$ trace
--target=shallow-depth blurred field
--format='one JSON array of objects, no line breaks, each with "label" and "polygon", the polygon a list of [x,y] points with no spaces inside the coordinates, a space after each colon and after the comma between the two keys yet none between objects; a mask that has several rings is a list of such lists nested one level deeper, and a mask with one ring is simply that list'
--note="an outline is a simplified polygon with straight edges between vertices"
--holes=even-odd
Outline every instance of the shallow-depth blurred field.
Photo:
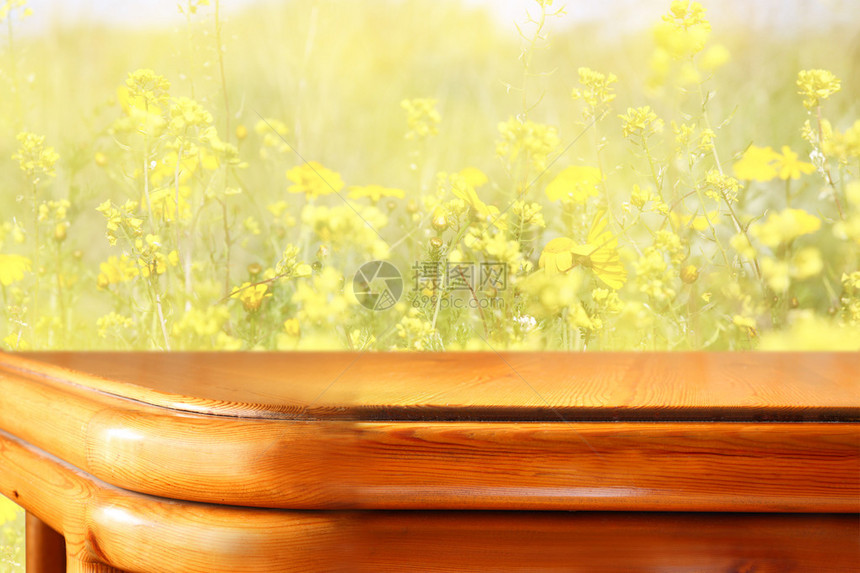
[{"label": "shallow-depth blurred field", "polygon": [[[668,2],[646,31],[613,32],[611,25],[554,28],[561,5],[524,1],[521,21],[507,30],[484,11],[435,2],[315,2],[256,6],[224,20],[218,2],[183,2],[184,26],[173,31],[58,28],[47,35],[14,36],[30,9],[18,0],[5,3],[0,151],[0,278],[3,348],[158,349],[644,349],[858,348],[860,209],[860,127],[856,85],[860,50],[850,26],[791,34],[747,32],[742,23],[714,30],[699,3]],[[393,263],[391,277],[382,277],[376,264],[355,275],[362,264],[380,259]]]},{"label": "shallow-depth blurred field", "polygon": [[[15,349],[261,349],[498,350],[502,349],[639,350],[860,349],[860,52],[858,16],[846,8],[841,26],[754,30],[743,20],[711,26],[706,4],[669,1],[642,26],[616,30],[610,13],[601,24],[561,25],[559,2],[523,0],[520,21],[507,27],[486,11],[445,1],[265,3],[225,16],[217,0],[181,1],[182,27],[140,30],[81,24],[19,35],[31,10],[25,0],[2,0],[0,15],[0,348]],[[10,528],[1,504],[2,570],[21,562],[20,529]]]}]

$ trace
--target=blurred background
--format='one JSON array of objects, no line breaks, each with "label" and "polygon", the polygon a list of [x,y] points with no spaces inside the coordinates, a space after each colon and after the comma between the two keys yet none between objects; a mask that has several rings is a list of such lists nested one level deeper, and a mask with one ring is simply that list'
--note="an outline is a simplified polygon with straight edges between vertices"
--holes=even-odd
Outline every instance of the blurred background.
[{"label": "blurred background", "polygon": [[[724,0],[706,5],[713,24],[731,23],[735,25],[742,23],[755,29],[784,34],[793,34],[804,28],[827,28],[835,26],[849,26],[856,18],[857,7],[853,0]],[[121,7],[111,0],[34,0],[30,4],[38,15],[30,25],[34,28],[44,28],[54,22],[62,22],[68,25],[97,22],[136,27],[158,24],[181,23],[182,17],[176,9],[177,0],[131,0],[123,2]],[[663,12],[666,3],[658,0],[605,0],[601,2],[580,2],[555,3],[566,6],[567,16],[561,21],[561,25],[574,25],[578,23],[596,23],[612,30],[627,30],[650,26],[652,14]],[[463,0],[464,5],[486,10],[502,25],[509,26],[511,22],[520,20],[524,11],[531,4],[531,0]],[[221,3],[228,13],[234,13],[253,6],[265,4],[265,0],[227,0]],[[356,0],[343,0],[344,5]]]}]

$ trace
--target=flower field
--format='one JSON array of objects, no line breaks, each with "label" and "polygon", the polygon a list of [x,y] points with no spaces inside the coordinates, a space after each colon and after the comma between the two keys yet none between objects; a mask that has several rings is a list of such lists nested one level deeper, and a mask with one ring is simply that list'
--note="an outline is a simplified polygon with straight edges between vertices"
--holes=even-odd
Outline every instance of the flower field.
[{"label": "flower field", "polygon": [[[304,2],[261,4],[224,15],[224,1],[184,0],[179,5],[184,24],[174,29],[122,30],[103,25],[56,27],[38,34],[20,34],[32,10],[25,0],[2,0],[0,9],[0,347],[4,350],[487,350],[859,350],[860,342],[860,51],[855,32],[859,20],[847,7],[843,27],[763,34],[742,22],[720,28],[709,20],[708,3],[667,1],[642,30],[614,31],[609,13],[604,24],[561,25],[559,2],[523,0],[521,20],[504,27],[487,12],[452,2]],[[10,528],[0,500],[1,570],[21,561],[20,528]]]},{"label": "flower field", "polygon": [[[2,214],[0,225],[3,345],[4,349],[398,349],[421,350],[492,349],[750,349],[859,347],[860,127],[850,81],[858,63],[849,52],[835,62],[811,36],[808,46],[713,29],[701,4],[676,1],[654,15],[651,30],[586,50],[579,39],[600,45],[599,30],[552,29],[561,8],[549,2],[528,2],[513,35],[494,24],[484,12],[411,3],[392,5],[319,4],[250,10],[224,21],[215,2],[182,3],[186,29],[125,35],[104,28],[82,37],[60,32],[48,43],[12,35],[29,8],[19,1],[5,3],[2,17],[10,30],[3,67]],[[397,294],[373,277],[353,280],[362,263],[389,260],[401,274]],[[278,29],[262,18],[304,23],[274,43]],[[128,50],[99,51],[114,40],[128,43]],[[389,307],[367,304],[383,293]],[[791,57],[770,58],[791,44]]]}]

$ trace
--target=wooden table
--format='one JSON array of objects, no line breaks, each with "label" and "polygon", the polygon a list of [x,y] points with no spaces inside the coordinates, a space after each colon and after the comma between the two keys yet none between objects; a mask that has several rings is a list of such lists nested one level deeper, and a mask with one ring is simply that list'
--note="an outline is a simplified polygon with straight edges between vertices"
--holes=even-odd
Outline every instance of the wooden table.
[{"label": "wooden table", "polygon": [[860,571],[860,354],[660,354],[464,353],[436,354],[322,353],[275,354],[31,353],[0,355],[0,491],[28,510],[28,571],[114,572],[323,571]]}]

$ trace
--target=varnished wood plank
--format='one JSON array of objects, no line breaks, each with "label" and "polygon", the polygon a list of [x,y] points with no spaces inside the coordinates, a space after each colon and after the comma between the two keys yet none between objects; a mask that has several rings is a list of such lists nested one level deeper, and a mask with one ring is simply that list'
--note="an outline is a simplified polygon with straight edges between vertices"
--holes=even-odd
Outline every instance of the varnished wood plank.
[{"label": "varnished wood plank", "polygon": [[233,353],[56,353],[0,354],[0,368],[63,380],[157,405],[185,411],[249,417],[288,418],[292,417],[364,420],[547,420],[650,420],[803,421],[860,420],[860,384],[856,381],[860,365],[859,353],[502,353]]},{"label": "varnished wood plank", "polygon": [[65,542],[62,536],[34,515],[28,512],[26,518],[25,536],[26,540],[26,553],[25,564],[27,573],[63,573],[66,569],[66,557]]},{"label": "varnished wood plank", "polygon": [[362,463],[353,497],[359,500],[372,500],[371,507],[416,508],[633,510],[644,511],[805,511],[860,512],[860,424],[644,423],[493,423],[392,423],[360,423],[355,462]]},{"label": "varnished wood plank", "polygon": [[503,512],[346,511],[316,512],[260,510],[166,500],[117,489],[14,438],[0,432],[0,492],[8,495],[14,486],[22,504],[69,537],[74,572],[105,573],[120,570],[143,573],[342,571],[366,572],[391,571],[644,571],[667,570],[700,571],[853,571],[860,560],[860,522],[857,515],[540,512]]},{"label": "varnished wood plank", "polygon": [[100,562],[88,559],[82,559],[73,555],[68,557],[67,573],[123,573],[123,571]]},{"label": "varnished wood plank", "polygon": [[860,521],[857,516],[812,515],[632,513],[464,513],[447,512],[428,514],[422,519],[408,511],[389,514],[368,515],[362,523],[367,533],[365,543],[359,544],[360,554],[355,560],[369,570],[390,572],[405,571],[441,571],[582,572],[627,572],[686,571],[719,573],[760,572],[855,572],[860,559]]},{"label": "varnished wood plank", "polygon": [[802,423],[644,422],[368,422],[247,419],[182,413],[116,397],[60,382],[8,373],[0,378],[0,394],[6,402],[0,412],[0,427],[106,481],[134,491],[187,500],[251,506],[288,508],[537,509],[860,512],[860,424]]}]

